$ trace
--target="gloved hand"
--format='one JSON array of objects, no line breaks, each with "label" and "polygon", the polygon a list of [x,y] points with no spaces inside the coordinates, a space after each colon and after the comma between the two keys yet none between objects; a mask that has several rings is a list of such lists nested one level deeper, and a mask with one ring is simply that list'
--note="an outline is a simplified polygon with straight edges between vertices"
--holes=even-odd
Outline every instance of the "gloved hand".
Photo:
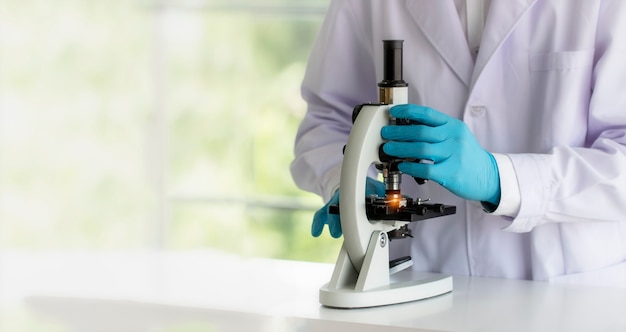
[{"label": "gloved hand", "polygon": [[[329,214],[329,208],[330,206],[339,204],[340,194],[339,195],[340,189],[338,189],[324,207],[320,209],[314,214],[311,232],[314,237],[320,236],[323,231],[324,225],[328,224],[329,230],[332,237],[337,238],[341,237],[342,233],[340,219],[340,215],[336,214]],[[385,185],[381,182],[368,177],[367,176],[366,185],[366,196],[376,194],[383,197],[385,193]]]},{"label": "gloved hand", "polygon": [[411,120],[418,124],[406,125],[384,126],[381,131],[382,137],[390,142],[385,143],[383,149],[385,153],[401,158],[414,158],[420,160],[429,160],[434,163],[404,162],[400,163],[398,167],[401,172],[417,177],[435,181],[459,197],[466,199],[487,202],[495,206],[499,204],[501,191],[498,167],[493,155],[482,148],[468,128],[462,121],[427,107],[408,104],[395,106],[390,109],[390,115],[394,117]]}]

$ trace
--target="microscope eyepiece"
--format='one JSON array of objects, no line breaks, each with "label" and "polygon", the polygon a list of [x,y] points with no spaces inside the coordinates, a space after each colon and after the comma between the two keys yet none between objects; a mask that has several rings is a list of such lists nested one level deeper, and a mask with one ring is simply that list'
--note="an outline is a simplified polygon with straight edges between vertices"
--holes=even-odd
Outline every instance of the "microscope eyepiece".
[{"label": "microscope eyepiece", "polygon": [[380,87],[386,87],[390,88],[397,87],[405,87],[409,85],[403,80],[403,40],[383,40],[383,80],[377,84]]}]

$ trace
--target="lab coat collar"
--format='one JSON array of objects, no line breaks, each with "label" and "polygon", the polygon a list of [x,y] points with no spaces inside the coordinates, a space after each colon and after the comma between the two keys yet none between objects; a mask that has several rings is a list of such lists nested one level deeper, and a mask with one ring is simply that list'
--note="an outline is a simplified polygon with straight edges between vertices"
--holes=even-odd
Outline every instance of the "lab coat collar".
[{"label": "lab coat collar", "polygon": [[475,63],[453,1],[411,0],[407,0],[407,8],[419,27],[434,47],[463,83],[469,88],[473,87],[484,68],[495,53],[500,47],[522,17],[537,0],[492,0],[479,53]]},{"label": "lab coat collar", "polygon": [[474,86],[483,70],[493,56],[507,38],[524,15],[538,0],[519,0],[515,1],[507,0],[492,0],[483,34],[479,53],[476,60],[475,67],[473,71],[472,86]]},{"label": "lab coat collar", "polygon": [[408,10],[415,20],[419,27],[433,46],[455,73],[458,77],[466,86],[470,86],[474,64],[467,40],[453,1],[411,0],[407,0],[407,6]]}]

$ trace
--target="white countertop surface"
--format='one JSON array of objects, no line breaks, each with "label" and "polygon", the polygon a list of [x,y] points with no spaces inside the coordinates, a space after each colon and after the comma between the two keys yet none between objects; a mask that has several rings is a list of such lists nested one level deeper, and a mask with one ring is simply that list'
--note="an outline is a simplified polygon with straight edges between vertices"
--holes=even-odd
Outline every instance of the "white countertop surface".
[{"label": "white countertop surface", "polygon": [[58,331],[185,331],[381,331],[389,331],[626,331],[626,289],[562,285],[526,281],[454,276],[454,289],[451,293],[417,302],[365,309],[332,309],[321,306],[318,301],[318,290],[330,277],[333,265],[327,264],[237,257],[219,252],[114,252],[0,253],[0,330],[5,331],[2,327],[2,314],[18,303],[28,310],[29,314],[55,323]]}]

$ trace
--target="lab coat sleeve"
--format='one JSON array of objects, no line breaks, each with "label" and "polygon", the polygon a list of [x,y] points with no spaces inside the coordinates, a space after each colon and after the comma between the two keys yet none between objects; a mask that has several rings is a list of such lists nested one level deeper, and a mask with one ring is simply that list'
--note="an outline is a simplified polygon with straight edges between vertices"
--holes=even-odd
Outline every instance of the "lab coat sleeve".
[{"label": "lab coat sleeve", "polygon": [[352,124],[352,111],[355,105],[376,100],[376,77],[372,57],[372,45],[358,28],[363,26],[354,22],[355,11],[349,6],[351,2],[340,0],[331,2],[316,41],[311,52],[301,90],[302,95],[308,106],[307,112],[297,132],[295,148],[295,158],[291,165],[291,173],[295,182],[300,188],[321,195],[325,202],[329,200],[339,185],[343,148],[346,143]]},{"label": "lab coat sleeve", "polygon": [[495,153],[493,155],[496,161],[500,175],[501,197],[496,210],[490,213],[496,215],[509,216],[514,216],[518,214],[520,205],[520,197],[518,181],[511,160],[507,155]]},{"label": "lab coat sleeve", "polygon": [[592,90],[586,122],[587,139],[584,147],[568,146],[556,146],[548,154],[509,154],[518,180],[521,198],[519,212],[507,230],[517,232],[525,232],[545,223],[558,222],[566,223],[577,222],[626,222],[626,61],[626,22],[621,15],[615,14],[624,12],[610,6],[624,6],[616,1],[606,1],[602,7],[601,20],[598,25],[594,64],[590,89]]}]

